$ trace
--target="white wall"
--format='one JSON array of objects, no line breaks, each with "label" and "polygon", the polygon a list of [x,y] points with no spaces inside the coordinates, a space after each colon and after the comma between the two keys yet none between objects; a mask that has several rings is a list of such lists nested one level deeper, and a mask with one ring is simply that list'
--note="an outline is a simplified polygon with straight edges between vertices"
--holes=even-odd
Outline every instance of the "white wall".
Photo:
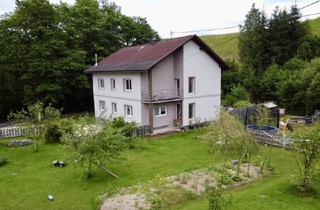
[{"label": "white wall", "polygon": [[[106,102],[106,110],[105,115],[110,117],[111,113],[111,103],[113,102],[117,104],[117,116],[124,116],[126,121],[134,121],[139,124],[141,124],[141,81],[141,77],[140,73],[96,73],[92,75],[93,83],[94,100],[95,112],[95,116],[98,117],[102,114],[99,109],[99,100],[102,100]],[[132,83],[132,91],[128,92],[124,91],[123,83],[123,79],[131,79]],[[124,105],[131,105],[133,108],[133,117],[125,117],[124,114]],[[98,78],[104,79],[105,87],[104,89],[98,89]],[[116,83],[116,90],[111,90],[111,78],[115,79]]]},{"label": "white wall", "polygon": [[[217,114],[220,110],[221,84],[221,69],[218,64],[218,63],[213,60],[206,52],[202,51],[196,43],[192,41],[188,41],[184,46],[183,51],[183,59],[184,57],[183,66],[183,88],[184,92],[183,97],[184,97],[183,104],[183,126],[189,125],[188,110],[188,103],[195,103],[195,119],[192,120],[200,121],[204,121],[213,120],[217,118]],[[195,94],[188,94],[188,77],[195,77]]]}]

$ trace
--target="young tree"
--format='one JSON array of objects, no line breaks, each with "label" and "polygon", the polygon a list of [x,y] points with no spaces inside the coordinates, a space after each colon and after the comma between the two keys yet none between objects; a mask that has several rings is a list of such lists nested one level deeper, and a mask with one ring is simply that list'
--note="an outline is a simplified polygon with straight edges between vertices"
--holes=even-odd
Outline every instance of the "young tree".
[{"label": "young tree", "polygon": [[21,111],[15,113],[11,113],[8,115],[8,119],[17,123],[23,128],[27,131],[27,136],[33,140],[34,144],[34,151],[37,152],[38,150],[39,141],[42,139],[45,131],[46,125],[47,122],[51,120],[56,119],[60,117],[60,111],[50,106],[44,107],[43,103],[39,102],[36,102],[36,103],[27,107],[27,110],[22,109]]},{"label": "young tree", "polygon": [[320,123],[315,124],[315,125],[298,130],[294,132],[292,137],[294,141],[294,147],[297,152],[297,156],[296,160],[299,173],[300,185],[300,190],[303,192],[309,192],[312,188],[312,183],[316,162],[320,157]]},{"label": "young tree", "polygon": [[127,146],[125,144],[127,137],[122,134],[119,129],[114,129],[111,124],[108,120],[101,126],[96,124],[88,117],[82,117],[73,123],[73,132],[65,132],[63,135],[63,142],[73,150],[75,151],[76,163],[81,167],[83,174],[86,178],[90,178],[92,175],[92,165],[96,166],[106,173],[118,178],[119,177],[106,167],[106,164],[118,159]]},{"label": "young tree", "polygon": [[252,155],[257,153],[258,149],[257,145],[255,141],[253,141],[252,135],[244,129],[244,125],[238,120],[225,111],[221,111],[220,114],[219,119],[211,124],[208,128],[208,133],[204,136],[209,142],[210,149],[215,152],[219,152],[223,154],[225,158],[225,162],[230,158],[238,158],[238,160],[243,161],[243,160],[250,161],[250,158]]}]

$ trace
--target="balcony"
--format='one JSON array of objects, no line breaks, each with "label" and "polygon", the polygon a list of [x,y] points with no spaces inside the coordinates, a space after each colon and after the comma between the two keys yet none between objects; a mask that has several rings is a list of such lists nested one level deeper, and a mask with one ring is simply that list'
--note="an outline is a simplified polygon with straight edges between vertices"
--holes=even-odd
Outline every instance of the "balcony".
[{"label": "balcony", "polygon": [[180,90],[178,89],[166,89],[164,90],[148,91],[142,91],[142,95],[141,95],[143,103],[159,103],[164,102],[177,101],[181,100],[180,94]]}]

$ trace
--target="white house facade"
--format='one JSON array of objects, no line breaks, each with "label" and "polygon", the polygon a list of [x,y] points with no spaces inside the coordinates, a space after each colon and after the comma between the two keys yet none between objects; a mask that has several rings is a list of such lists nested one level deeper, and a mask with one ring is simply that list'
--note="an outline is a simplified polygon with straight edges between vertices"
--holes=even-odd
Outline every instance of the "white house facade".
[{"label": "white house facade", "polygon": [[227,68],[226,64],[207,46],[196,36],[185,37],[170,39],[129,48],[124,48],[111,55],[98,63],[99,64],[90,68],[85,72],[92,74],[95,115],[97,117],[108,117],[121,116],[127,121],[133,121],[142,126],[149,126],[152,132],[158,129],[179,127],[186,127],[191,124],[196,123],[215,120],[219,113],[221,101],[221,71]]}]

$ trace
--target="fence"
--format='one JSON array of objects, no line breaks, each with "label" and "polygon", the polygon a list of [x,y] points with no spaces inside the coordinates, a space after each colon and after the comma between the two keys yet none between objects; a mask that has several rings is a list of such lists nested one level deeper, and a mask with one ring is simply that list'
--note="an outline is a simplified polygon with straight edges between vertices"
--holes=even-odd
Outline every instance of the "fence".
[{"label": "fence", "polygon": [[150,135],[151,131],[150,126],[146,125],[147,126],[141,126],[137,128],[136,129],[134,133],[134,136],[145,136]]},{"label": "fence", "polygon": [[283,136],[274,134],[270,134],[264,131],[254,130],[252,133],[254,137],[257,141],[261,143],[270,145],[275,146],[289,148],[293,142],[294,141],[290,138],[286,136]]},{"label": "fence", "polygon": [[33,129],[36,133],[38,130],[38,128],[34,127],[11,127],[7,128],[0,128],[0,138],[12,137],[25,136],[30,132],[30,129]]}]

